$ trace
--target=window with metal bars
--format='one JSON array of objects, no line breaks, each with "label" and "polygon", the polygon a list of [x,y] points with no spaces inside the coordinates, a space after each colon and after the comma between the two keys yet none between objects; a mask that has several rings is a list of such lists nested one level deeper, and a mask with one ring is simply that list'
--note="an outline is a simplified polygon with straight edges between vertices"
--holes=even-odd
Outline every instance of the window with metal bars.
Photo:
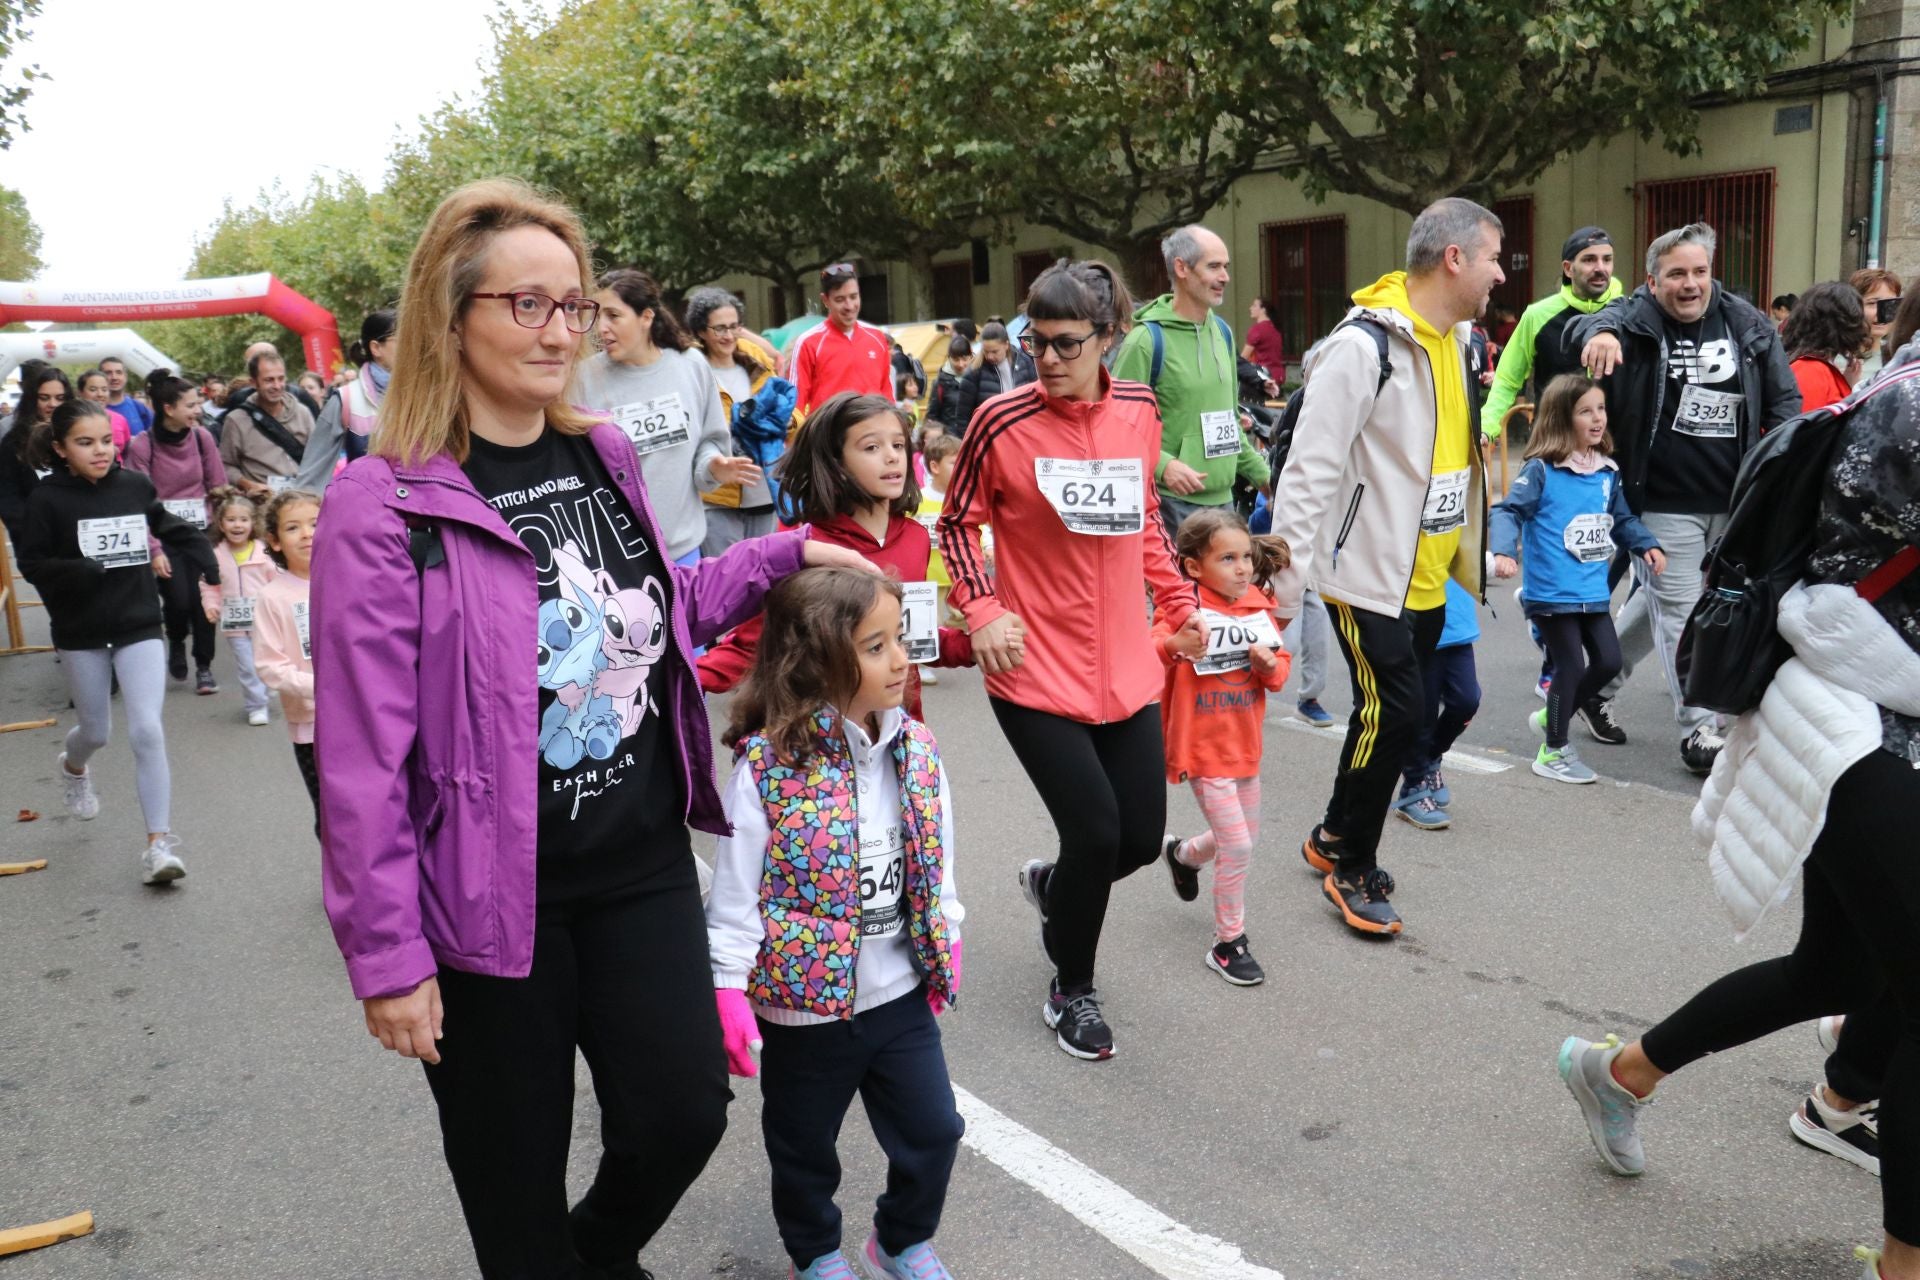
[{"label": "window with metal bars", "polygon": [[1637,261],[1624,266],[1638,275],[1643,267],[1646,247],[1660,235],[1693,222],[1704,222],[1715,230],[1717,242],[1713,273],[1723,287],[1764,308],[1770,300],[1775,181],[1775,169],[1766,169],[1639,184],[1636,188],[1638,236]]},{"label": "window with metal bars", "polygon": [[1497,201],[1491,210],[1502,223],[1501,264],[1506,281],[1492,291],[1489,302],[1487,319],[1490,324],[1494,308],[1503,305],[1510,307],[1516,315],[1524,312],[1534,299],[1533,247],[1534,243],[1534,199],[1530,196],[1518,196]]},{"label": "window with metal bars", "polygon": [[1303,352],[1313,343],[1325,337],[1344,316],[1352,304],[1347,278],[1347,236],[1344,216],[1266,225],[1262,229],[1266,274],[1266,293],[1272,305],[1272,321],[1279,329],[1288,352]]}]

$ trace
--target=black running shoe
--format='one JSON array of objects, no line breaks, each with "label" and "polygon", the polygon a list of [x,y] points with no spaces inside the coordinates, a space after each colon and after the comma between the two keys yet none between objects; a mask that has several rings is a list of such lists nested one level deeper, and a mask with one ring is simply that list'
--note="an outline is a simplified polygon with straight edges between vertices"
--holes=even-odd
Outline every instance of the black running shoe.
[{"label": "black running shoe", "polygon": [[1163,858],[1169,869],[1175,892],[1181,901],[1190,902],[1196,900],[1199,892],[1199,879],[1197,869],[1188,866],[1179,860],[1178,853],[1183,842],[1179,836],[1167,835],[1163,841]]},{"label": "black running shoe", "polygon": [[1375,867],[1362,872],[1338,871],[1328,874],[1323,882],[1323,894],[1340,912],[1346,924],[1357,931],[1375,934],[1396,934],[1402,931],[1402,921],[1387,900],[1396,887],[1392,878],[1383,868]]},{"label": "black running shoe", "polygon": [[169,641],[168,652],[168,671],[171,678],[182,682],[188,677],[188,667],[184,640]]},{"label": "black running shoe", "polygon": [[1694,730],[1681,744],[1680,753],[1685,767],[1694,775],[1705,776],[1711,772],[1715,761],[1724,745],[1724,738],[1710,725],[1702,725]]},{"label": "black running shoe", "polygon": [[1206,964],[1226,981],[1238,986],[1249,986],[1261,984],[1265,978],[1264,970],[1251,955],[1246,937],[1244,933],[1231,940],[1215,944],[1207,953]]},{"label": "black running shoe", "polygon": [[1091,987],[1076,993],[1061,993],[1056,979],[1050,986],[1050,995],[1043,1009],[1043,1019],[1048,1027],[1055,1030],[1058,1045],[1067,1054],[1086,1061],[1109,1060],[1115,1053],[1111,1030],[1103,1017],[1097,992]]},{"label": "black running shoe", "polygon": [[1790,1131],[1803,1143],[1841,1158],[1877,1176],[1881,1173],[1878,1134],[1877,1103],[1869,1102],[1849,1112],[1828,1106],[1817,1087],[1790,1117]]},{"label": "black running shoe", "polygon": [[203,696],[216,694],[219,687],[213,675],[208,667],[201,667],[197,669],[195,680],[196,694]]},{"label": "black running shoe", "polygon": [[1027,901],[1034,907],[1038,919],[1040,948],[1051,964],[1053,959],[1047,935],[1047,924],[1046,893],[1055,864],[1033,858],[1022,865],[1018,873],[1018,882]]},{"label": "black running shoe", "polygon": [[1622,745],[1628,741],[1625,731],[1614,718],[1611,701],[1596,696],[1578,708],[1577,713],[1594,739],[1599,742],[1612,745]]},{"label": "black running shoe", "polygon": [[1336,865],[1336,842],[1326,839],[1323,826],[1316,825],[1302,844],[1302,858],[1315,872],[1325,875],[1334,872]]}]

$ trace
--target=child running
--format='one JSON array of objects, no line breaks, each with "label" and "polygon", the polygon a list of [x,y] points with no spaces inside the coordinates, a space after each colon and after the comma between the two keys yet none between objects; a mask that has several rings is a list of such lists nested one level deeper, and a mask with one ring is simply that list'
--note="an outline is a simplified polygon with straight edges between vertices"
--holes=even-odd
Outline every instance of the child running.
[{"label": "child running", "polygon": [[316,837],[319,831],[318,778],[314,752],[315,696],[309,624],[309,602],[311,557],[320,503],[319,496],[305,490],[285,489],[268,500],[262,519],[270,556],[281,571],[263,584],[255,600],[255,662],[261,682],[279,693],[299,770],[314,806]]},{"label": "child running", "polygon": [[1152,631],[1167,672],[1161,701],[1169,783],[1189,783],[1209,829],[1190,839],[1167,835],[1161,849],[1181,901],[1194,901],[1199,894],[1198,868],[1214,864],[1215,942],[1204,959],[1208,967],[1234,986],[1252,986],[1264,981],[1264,971],[1251,954],[1244,927],[1244,884],[1259,831],[1261,755],[1266,692],[1283,688],[1291,665],[1271,612],[1270,579],[1291,560],[1286,545],[1275,537],[1252,537],[1243,519],[1229,508],[1207,508],[1188,518],[1179,529],[1176,548],[1184,574],[1198,584],[1203,631],[1172,628],[1163,612]]},{"label": "child running", "polygon": [[1450,827],[1450,788],[1441,767],[1443,757],[1476,715],[1481,701],[1473,645],[1480,635],[1475,601],[1465,588],[1448,578],[1443,630],[1432,661],[1422,664],[1424,704],[1422,725],[1413,752],[1403,770],[1402,788],[1393,810],[1404,820],[1425,831]]},{"label": "child running", "polygon": [[1510,579],[1520,571],[1515,556],[1523,552],[1527,567],[1521,602],[1524,615],[1540,630],[1553,669],[1546,707],[1533,712],[1529,721],[1546,736],[1531,769],[1537,775],[1565,783],[1592,784],[1598,775],[1580,759],[1568,736],[1571,717],[1619,671],[1622,656],[1611,616],[1607,571],[1616,541],[1644,559],[1654,574],[1663,572],[1666,559],[1655,538],[1628,507],[1618,477],[1603,391],[1583,374],[1561,374],[1542,393],[1525,454],[1526,462],[1505,499],[1493,508],[1489,530],[1496,576]]},{"label": "child running", "polygon": [[221,576],[217,587],[207,583],[200,589],[206,619],[220,626],[233,653],[249,726],[265,726],[269,720],[267,689],[257,673],[254,646],[254,622],[257,602],[262,588],[277,575],[277,566],[258,536],[259,510],[251,498],[236,487],[227,486],[216,489],[207,497],[219,539],[214,549]]},{"label": "child running", "polygon": [[148,832],[140,867],[144,884],[165,884],[187,874],[170,827],[170,773],[161,718],[167,677],[160,602],[148,539],[150,533],[175,556],[173,571],[197,580],[217,576],[212,550],[202,533],[165,509],[147,477],[118,466],[107,411],[95,402],[74,399],[61,405],[34,447],[33,466],[52,469],[30,494],[18,548],[22,574],[41,592],[78,718],[59,761],[67,808],[77,819],[90,820],[99,814],[99,800],[88,760],[110,740],[112,683],[118,675],[135,761],[136,785]]},{"label": "child running", "polygon": [[[932,550],[931,535],[915,518],[921,506],[921,491],[913,478],[911,437],[891,402],[880,396],[840,393],[819,406],[800,429],[777,465],[782,520],[790,526],[810,524],[813,539],[852,549],[906,583],[928,582]],[[737,627],[698,660],[701,684],[708,693],[727,692],[738,684],[752,663],[765,620],[759,616]],[[973,666],[972,647],[965,631],[940,625],[937,630],[938,651],[931,666]],[[918,667],[909,673],[904,706],[911,717],[922,716]]]},{"label": "child running", "polygon": [[733,710],[725,740],[737,753],[724,804],[734,834],[719,840],[707,916],[713,974],[729,1067],[735,1075],[756,1075],[753,1050],[759,1047],[764,1136],[771,1167],[774,1218],[798,1280],[853,1280],[842,1250],[837,1138],[856,1091],[889,1163],[887,1186],[858,1259],[869,1280],[950,1280],[929,1242],[938,1227],[962,1130],[934,1017],[953,1003],[961,978],[961,908],[952,881],[953,824],[947,780],[932,733],[901,709],[912,669],[903,642],[900,585],[855,570],[819,568],[792,575],[767,594],[763,643]]}]

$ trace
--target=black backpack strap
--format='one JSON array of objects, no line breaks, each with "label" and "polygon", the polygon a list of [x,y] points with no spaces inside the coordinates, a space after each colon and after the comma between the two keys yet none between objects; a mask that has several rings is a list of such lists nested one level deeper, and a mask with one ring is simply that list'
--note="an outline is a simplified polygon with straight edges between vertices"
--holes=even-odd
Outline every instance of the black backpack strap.
[{"label": "black backpack strap", "polygon": [[409,514],[403,517],[409,531],[409,554],[417,573],[423,574],[428,569],[444,563],[446,558],[444,546],[438,529],[426,517]]},{"label": "black backpack strap", "polygon": [[1389,336],[1386,326],[1369,316],[1357,316],[1342,321],[1335,329],[1352,326],[1365,329],[1373,338],[1376,347],[1379,367],[1376,395],[1391,380],[1392,366],[1389,351]]},{"label": "black backpack strap", "polygon": [[260,409],[249,399],[241,408],[262,435],[288,455],[295,464],[303,462],[305,445],[274,418]]}]

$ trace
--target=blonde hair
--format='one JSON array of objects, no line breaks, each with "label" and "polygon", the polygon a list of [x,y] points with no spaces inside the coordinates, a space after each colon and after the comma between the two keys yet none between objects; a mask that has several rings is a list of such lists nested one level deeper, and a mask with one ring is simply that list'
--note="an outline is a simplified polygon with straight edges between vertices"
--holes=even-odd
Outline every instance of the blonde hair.
[{"label": "blonde hair", "polygon": [[[574,211],[516,179],[490,179],[466,184],[445,198],[430,217],[410,259],[400,304],[391,382],[380,404],[372,452],[395,462],[419,462],[446,452],[463,464],[469,452],[470,428],[461,352],[454,329],[484,276],[491,242],[499,233],[525,226],[543,227],[564,242],[578,262],[581,293],[591,292],[591,269],[584,232]],[[546,423],[563,434],[586,434],[599,419],[573,406],[565,393],[545,409]],[[585,344],[580,343],[570,359],[570,374]]]}]

